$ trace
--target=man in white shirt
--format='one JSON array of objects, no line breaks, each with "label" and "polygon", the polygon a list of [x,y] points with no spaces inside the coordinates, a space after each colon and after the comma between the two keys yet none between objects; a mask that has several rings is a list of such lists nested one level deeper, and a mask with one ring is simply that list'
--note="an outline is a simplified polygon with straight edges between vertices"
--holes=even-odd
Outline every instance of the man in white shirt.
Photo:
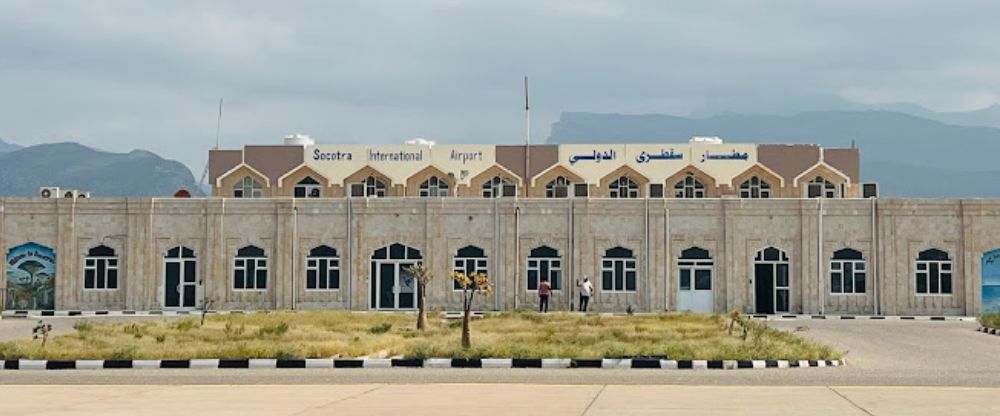
[{"label": "man in white shirt", "polygon": [[583,281],[578,284],[580,291],[580,295],[579,312],[586,312],[589,302],[589,300],[594,291],[594,287],[587,277],[584,277]]}]

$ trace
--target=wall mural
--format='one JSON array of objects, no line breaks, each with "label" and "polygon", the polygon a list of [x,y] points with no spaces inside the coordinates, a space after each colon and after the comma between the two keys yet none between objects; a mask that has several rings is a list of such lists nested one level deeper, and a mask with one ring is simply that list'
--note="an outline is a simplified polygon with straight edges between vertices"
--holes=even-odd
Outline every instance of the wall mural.
[{"label": "wall mural", "polygon": [[56,266],[56,256],[53,249],[34,243],[29,243],[14,247],[8,251],[5,262],[6,266],[6,309],[54,309]]},{"label": "wall mural", "polygon": [[1000,312],[1000,249],[985,252],[982,259],[982,312]]}]

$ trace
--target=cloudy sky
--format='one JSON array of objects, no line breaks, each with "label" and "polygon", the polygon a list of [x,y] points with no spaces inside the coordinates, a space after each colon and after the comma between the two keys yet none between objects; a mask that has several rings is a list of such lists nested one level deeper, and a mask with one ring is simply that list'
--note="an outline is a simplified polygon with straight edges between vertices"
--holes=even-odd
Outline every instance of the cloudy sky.
[{"label": "cloudy sky", "polygon": [[562,111],[687,114],[702,109],[743,109],[811,94],[831,94],[860,103],[912,102],[940,111],[972,110],[1000,101],[999,1],[848,0],[830,1],[606,1],[602,0],[406,1],[74,1],[0,0],[0,138],[23,145],[70,140],[114,152],[142,148],[187,163],[198,176],[214,139],[218,99],[226,98],[221,143],[228,148],[250,143],[276,143],[289,132],[308,133],[321,142],[394,143],[420,136],[442,142],[518,142],[523,140],[522,76],[531,77],[533,137],[542,142]]}]

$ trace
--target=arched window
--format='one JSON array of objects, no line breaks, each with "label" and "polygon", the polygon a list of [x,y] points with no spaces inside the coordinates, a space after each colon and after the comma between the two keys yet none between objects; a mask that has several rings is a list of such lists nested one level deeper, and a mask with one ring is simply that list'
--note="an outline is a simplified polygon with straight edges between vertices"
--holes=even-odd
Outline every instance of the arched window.
[{"label": "arched window", "polygon": [[837,188],[835,184],[821,176],[817,176],[807,184],[807,198],[838,198],[838,193]]},{"label": "arched window", "polygon": [[320,198],[322,187],[318,181],[310,176],[306,176],[295,185],[294,190],[294,198]]},{"label": "arched window", "polygon": [[351,197],[386,197],[386,185],[382,180],[372,175],[368,175],[363,181],[351,185]]},{"label": "arched window", "polygon": [[[467,276],[471,276],[478,273],[488,274],[488,264],[486,255],[484,250],[478,247],[469,245],[462,248],[457,251],[453,263],[453,271],[462,273]],[[453,289],[459,291],[464,290],[457,281],[453,281]]]},{"label": "arched window", "polygon": [[482,186],[482,196],[485,198],[491,198],[512,197],[516,196],[516,186],[511,182],[505,178],[498,176],[494,176],[491,180],[484,182]]},{"label": "arched window", "polygon": [[850,248],[846,248],[835,251],[830,264],[831,294],[864,294],[866,290],[866,265],[861,252]]},{"label": "arched window", "polygon": [[763,199],[770,198],[771,194],[771,187],[769,183],[761,179],[757,176],[752,176],[752,177],[741,183],[739,187],[740,197],[742,198]]},{"label": "arched window", "polygon": [[705,187],[703,183],[694,176],[690,174],[688,174],[674,185],[674,198],[705,198]]},{"label": "arched window", "polygon": [[340,275],[339,258],[335,249],[325,245],[320,245],[310,250],[306,262],[306,290],[336,290],[340,288]]},{"label": "arched window", "polygon": [[637,183],[627,176],[622,176],[613,181],[609,185],[609,198],[639,198],[639,188]]},{"label": "arched window", "polygon": [[431,176],[420,184],[419,189],[419,197],[447,197],[449,192],[449,185],[445,180],[435,176]]},{"label": "arched window", "polygon": [[258,198],[262,197],[262,187],[259,181],[250,176],[245,176],[234,184],[233,191],[234,198]]},{"label": "arched window", "polygon": [[947,252],[932,248],[919,253],[916,263],[915,271],[916,277],[916,293],[924,295],[947,295],[952,293],[952,263]]},{"label": "arched window", "polygon": [[712,290],[712,276],[714,267],[714,263],[708,251],[699,247],[692,247],[682,251],[678,261],[679,290],[683,292],[688,291]]},{"label": "arched window", "polygon": [[118,288],[118,259],[114,250],[104,245],[100,245],[89,250],[84,261],[84,289],[89,290],[113,290]]},{"label": "arched window", "polygon": [[565,198],[569,196],[569,191],[570,183],[568,179],[562,176],[559,176],[546,184],[546,198]]},{"label": "arched window", "polygon": [[234,290],[266,290],[267,286],[267,261],[264,249],[251,245],[239,249],[236,254],[233,272]]},{"label": "arched window", "polygon": [[541,246],[531,250],[527,262],[527,290],[532,291],[537,291],[540,281],[549,281],[552,290],[561,290],[561,258],[557,250],[548,246]]},{"label": "arched window", "polygon": [[632,250],[618,246],[605,251],[601,265],[602,283],[602,290],[606,292],[632,292],[636,291],[636,260]]}]

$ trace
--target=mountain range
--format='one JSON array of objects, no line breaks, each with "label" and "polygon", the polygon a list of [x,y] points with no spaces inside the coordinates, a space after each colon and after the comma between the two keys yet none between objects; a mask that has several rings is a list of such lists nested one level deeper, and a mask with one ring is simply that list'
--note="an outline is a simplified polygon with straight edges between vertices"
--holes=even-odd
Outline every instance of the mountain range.
[{"label": "mountain range", "polygon": [[203,195],[189,169],[179,162],[164,159],[148,151],[134,150],[128,153],[114,153],[97,150],[75,143],[53,143],[22,147],[0,141],[0,196],[37,196],[40,187],[50,186],[91,192],[93,197],[138,196],[171,196],[177,189],[186,189],[194,195]]},{"label": "mountain range", "polygon": [[861,153],[861,174],[863,182],[879,182],[882,196],[929,197],[1000,197],[1000,168],[996,162],[1000,153],[1000,128],[949,124],[900,112],[880,110],[859,111],[811,111],[790,115],[756,115],[725,113],[702,118],[661,115],[639,115],[576,113],[564,113],[552,128],[548,143],[683,142],[694,136],[718,136],[730,142],[809,144],[837,147],[857,146]]}]

